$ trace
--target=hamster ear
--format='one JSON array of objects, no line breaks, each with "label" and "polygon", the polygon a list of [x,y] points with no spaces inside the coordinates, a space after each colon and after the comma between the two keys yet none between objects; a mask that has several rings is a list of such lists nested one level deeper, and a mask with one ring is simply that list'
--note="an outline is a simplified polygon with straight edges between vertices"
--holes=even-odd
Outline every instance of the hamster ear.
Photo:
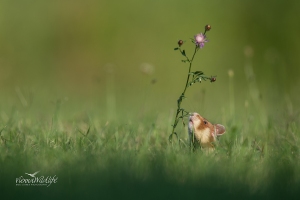
[{"label": "hamster ear", "polygon": [[216,124],[215,127],[217,137],[218,136],[220,136],[224,134],[225,132],[225,127],[224,126],[220,124]]}]

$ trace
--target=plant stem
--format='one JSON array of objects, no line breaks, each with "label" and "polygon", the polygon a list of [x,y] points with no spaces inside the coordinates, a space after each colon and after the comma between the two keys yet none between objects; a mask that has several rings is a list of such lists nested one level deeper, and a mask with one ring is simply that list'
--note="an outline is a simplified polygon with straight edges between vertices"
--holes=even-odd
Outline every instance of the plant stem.
[{"label": "plant stem", "polygon": [[190,64],[187,78],[186,83],[184,90],[182,94],[184,95],[188,86],[188,84],[190,76],[191,69],[193,60],[198,48],[196,45],[194,52],[194,53],[191,60],[190,59]]},{"label": "plant stem", "polygon": [[[182,93],[177,101],[177,108],[176,115],[174,120],[172,132],[169,138],[170,140],[172,137],[174,133],[175,135],[175,129],[178,123],[179,118],[179,114],[181,111],[182,110],[181,107],[182,100],[185,95],[185,93],[188,87],[190,76],[192,74],[190,74],[192,66],[192,63],[196,53],[198,49],[198,48],[196,45],[193,56],[192,57],[190,61],[188,58],[188,60],[190,64],[189,65],[189,69],[187,78],[186,82],[185,87]],[[176,133],[177,138],[179,139],[177,135]]]}]

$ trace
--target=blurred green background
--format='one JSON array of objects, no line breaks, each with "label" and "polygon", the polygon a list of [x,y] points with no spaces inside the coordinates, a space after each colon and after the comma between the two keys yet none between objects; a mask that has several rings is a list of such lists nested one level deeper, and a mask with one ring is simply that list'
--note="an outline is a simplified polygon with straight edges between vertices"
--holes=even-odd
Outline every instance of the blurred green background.
[{"label": "blurred green background", "polygon": [[[205,24],[211,24],[212,30],[207,34],[210,41],[197,55],[192,70],[202,70],[208,75],[217,75],[217,80],[214,84],[206,83],[194,87],[188,92],[184,107],[190,111],[198,111],[211,118],[218,118],[221,112],[232,112],[239,114],[239,110],[252,103],[256,97],[250,97],[252,86],[270,114],[278,113],[279,108],[293,110],[299,99],[298,89],[300,85],[298,79],[300,59],[299,55],[300,41],[299,37],[300,27],[298,22],[300,1],[255,1],[251,0],[209,1],[192,0],[188,1],[158,1],[130,0],[117,2],[104,0],[98,1],[32,1],[9,0],[0,2],[0,87],[2,110],[12,105],[28,108],[32,105],[45,108],[54,100],[69,101],[65,106],[76,105],[76,109],[69,109],[75,112],[96,107],[103,107],[103,116],[109,117],[118,116],[118,113],[153,112],[169,112],[176,107],[176,101],[184,86],[188,65],[181,62],[181,54],[173,50],[180,38],[187,41],[184,47],[188,55],[192,54],[193,48],[188,39],[204,30]],[[150,67],[154,73],[143,73],[143,69]],[[230,80],[228,70],[233,70],[235,76]],[[230,111],[230,104],[234,104],[235,109]]]}]

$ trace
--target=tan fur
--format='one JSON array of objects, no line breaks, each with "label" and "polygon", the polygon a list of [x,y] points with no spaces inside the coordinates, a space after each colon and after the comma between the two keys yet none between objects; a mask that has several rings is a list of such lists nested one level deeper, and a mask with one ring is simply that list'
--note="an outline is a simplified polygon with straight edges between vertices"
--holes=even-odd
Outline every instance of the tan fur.
[{"label": "tan fur", "polygon": [[[197,113],[192,113],[189,118],[189,128],[188,128],[190,139],[195,140],[200,144],[202,148],[207,148],[214,149],[214,145],[212,143],[216,141],[216,137],[225,133],[225,128],[223,125],[217,124],[214,125]],[[193,139],[193,135],[194,133],[194,137]]]}]

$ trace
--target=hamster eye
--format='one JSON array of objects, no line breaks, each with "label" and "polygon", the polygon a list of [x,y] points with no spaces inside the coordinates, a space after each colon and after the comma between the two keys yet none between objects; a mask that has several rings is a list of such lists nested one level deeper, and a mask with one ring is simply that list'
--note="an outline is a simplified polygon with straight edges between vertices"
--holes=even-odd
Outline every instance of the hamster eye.
[{"label": "hamster eye", "polygon": [[207,124],[207,121],[204,121],[204,124]]}]

